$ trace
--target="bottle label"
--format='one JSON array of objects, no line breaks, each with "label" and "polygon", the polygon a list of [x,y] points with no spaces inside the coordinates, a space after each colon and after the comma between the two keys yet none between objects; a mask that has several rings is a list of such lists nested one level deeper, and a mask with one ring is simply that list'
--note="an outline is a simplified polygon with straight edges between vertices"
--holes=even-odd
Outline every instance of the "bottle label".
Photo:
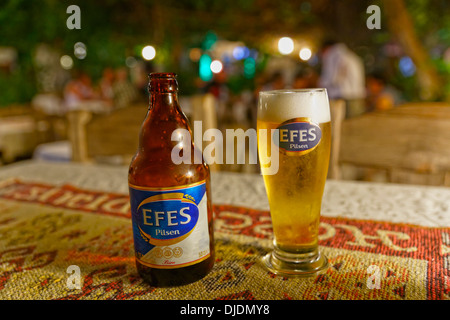
[{"label": "bottle label", "polygon": [[183,186],[167,188],[151,188],[129,185],[133,229],[136,258],[143,264],[149,267],[163,269],[179,268],[198,263],[210,257],[210,241],[208,223],[208,216],[206,186],[206,181],[197,183]]},{"label": "bottle label", "polygon": [[278,143],[280,150],[288,155],[303,155],[310,152],[315,149],[320,142],[322,134],[320,126],[314,123],[308,118],[296,118],[287,121],[278,126],[278,137],[274,137],[274,141]]}]

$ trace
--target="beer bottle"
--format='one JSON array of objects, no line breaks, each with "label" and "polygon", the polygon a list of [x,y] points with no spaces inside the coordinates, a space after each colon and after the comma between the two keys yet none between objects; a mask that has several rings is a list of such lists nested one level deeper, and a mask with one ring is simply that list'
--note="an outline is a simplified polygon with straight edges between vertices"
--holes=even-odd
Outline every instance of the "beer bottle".
[{"label": "beer bottle", "polygon": [[[192,133],[187,119],[180,108],[178,100],[178,85],[175,73],[151,73],[149,77],[149,89],[150,101],[148,111],[141,128],[139,139],[139,147],[130,164],[128,176],[136,261],[137,270],[143,279],[153,286],[173,286],[191,283],[204,277],[211,269],[214,263],[213,218],[210,189],[210,174],[208,166],[201,156],[201,151],[195,148],[191,138],[189,143],[178,141],[172,137],[175,129],[184,129],[192,138]],[[191,161],[175,164],[171,157],[172,151],[191,154]],[[200,161],[194,161],[194,157],[200,157]]]}]

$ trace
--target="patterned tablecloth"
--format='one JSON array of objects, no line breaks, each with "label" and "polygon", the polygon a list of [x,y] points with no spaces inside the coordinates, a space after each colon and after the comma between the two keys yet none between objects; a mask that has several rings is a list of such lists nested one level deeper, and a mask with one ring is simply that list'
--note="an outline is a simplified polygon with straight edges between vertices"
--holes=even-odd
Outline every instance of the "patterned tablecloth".
[{"label": "patterned tablecloth", "polygon": [[[143,283],[135,269],[127,180],[127,168],[88,165],[25,162],[0,168],[0,299],[203,299],[292,300],[307,299],[450,299],[450,188],[392,185],[328,180],[324,197],[319,242],[330,263],[325,273],[307,279],[287,278],[273,274],[262,267],[260,259],[272,246],[271,220],[263,182],[260,175],[224,173],[212,173],[212,191],[215,216],[215,237],[216,261],[213,270],[203,279],[188,285],[170,288],[156,288]],[[78,269],[80,273],[80,289],[71,287]]]}]

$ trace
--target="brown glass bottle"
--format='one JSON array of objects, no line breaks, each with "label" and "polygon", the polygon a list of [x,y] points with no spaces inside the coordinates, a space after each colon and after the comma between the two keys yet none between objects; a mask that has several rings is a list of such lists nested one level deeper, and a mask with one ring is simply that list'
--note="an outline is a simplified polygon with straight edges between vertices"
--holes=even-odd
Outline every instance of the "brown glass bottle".
[{"label": "brown glass bottle", "polygon": [[[187,129],[192,138],[192,133],[187,119],[180,108],[178,100],[178,86],[175,73],[152,73],[149,77],[149,88],[150,100],[149,109],[141,128],[138,149],[130,164],[128,177],[132,215],[137,270],[144,280],[154,286],[172,286],[190,283],[202,278],[210,271],[214,263],[213,216],[211,199],[209,166],[203,161],[194,161],[195,156],[201,156],[201,151],[195,148],[193,142],[180,146],[179,141],[172,141],[172,132],[177,129]],[[171,155],[174,147],[182,153],[190,151],[191,159],[190,163],[174,164]],[[194,223],[198,218],[194,231],[177,229]],[[193,245],[185,246],[194,234],[201,234],[201,240],[192,240]],[[176,242],[181,238],[183,242]],[[196,217],[197,208],[199,212]]]}]

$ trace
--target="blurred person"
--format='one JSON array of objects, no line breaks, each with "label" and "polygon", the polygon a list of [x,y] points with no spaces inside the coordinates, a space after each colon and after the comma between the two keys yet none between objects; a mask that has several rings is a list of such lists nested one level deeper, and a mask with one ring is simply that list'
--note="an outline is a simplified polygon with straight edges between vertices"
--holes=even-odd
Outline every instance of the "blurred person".
[{"label": "blurred person", "polygon": [[84,101],[90,100],[96,98],[96,95],[92,85],[92,81],[89,75],[82,71],[77,71],[75,78],[74,78],[66,84],[63,94],[64,96],[64,103],[67,110],[71,110],[75,109]]},{"label": "blurred person", "polygon": [[225,72],[221,72],[219,73],[214,75],[214,76],[211,82],[206,85],[205,89],[207,93],[211,93],[212,94],[219,100],[224,101],[226,102],[229,98],[229,90],[227,84],[227,77]]},{"label": "blurred person", "polygon": [[114,95],[113,89],[113,85],[115,80],[115,76],[114,71],[112,68],[108,67],[103,70],[102,77],[99,82],[99,85],[100,93],[103,99],[110,101],[113,99]]},{"label": "blurred person", "polygon": [[138,96],[136,88],[133,85],[128,78],[127,68],[123,67],[116,70],[115,77],[115,81],[112,87],[113,93],[113,104],[114,108],[122,108],[126,107],[135,102]]},{"label": "blurred person", "polygon": [[234,122],[240,127],[247,128],[251,126],[252,116],[251,114],[252,110],[252,106],[254,102],[253,95],[252,91],[248,90],[245,90],[240,93],[233,102],[231,108],[232,113]]},{"label": "blurred person", "polygon": [[371,112],[374,111],[384,111],[389,110],[393,108],[401,102],[401,97],[399,92],[393,87],[389,85],[382,74],[378,73],[373,73],[367,77],[366,84],[367,82],[367,111]]},{"label": "blurred person", "polygon": [[137,96],[136,100],[143,102],[148,102],[149,96],[148,88],[149,78],[149,74],[156,71],[152,63],[148,61],[136,60],[136,63],[134,67],[130,68],[130,75],[131,81],[135,88],[136,88]]},{"label": "blurred person", "polygon": [[292,84],[292,88],[295,89],[300,89],[313,88],[317,87],[317,75],[313,69],[308,68],[306,69],[301,69],[295,76]]},{"label": "blurred person", "polygon": [[272,90],[276,90],[285,89],[286,87],[286,83],[283,74],[280,72],[274,72],[267,83],[263,85],[262,89],[263,91]]},{"label": "blurred person", "polygon": [[216,108],[217,114],[218,119],[223,119],[226,115],[227,111],[227,107],[230,101],[231,97],[230,91],[227,84],[227,74],[223,71],[215,75],[211,82],[206,85],[203,89],[203,92],[213,94],[217,102]]},{"label": "blurred person", "polygon": [[250,109],[248,112],[250,119],[250,126],[256,129],[257,115],[257,107],[259,99],[259,92],[262,91],[277,90],[286,89],[287,85],[283,73],[280,71],[276,71],[271,74],[269,73],[265,73],[257,74],[254,79],[255,85],[252,96],[252,100],[250,103],[249,101]]},{"label": "blurred person", "polygon": [[346,103],[346,117],[352,117],[360,115],[365,112],[365,73],[364,66],[361,58],[348,48],[344,43],[340,43],[333,41],[325,41],[321,51],[322,61],[322,69],[319,81],[319,86],[326,88],[330,99],[343,99]]}]

